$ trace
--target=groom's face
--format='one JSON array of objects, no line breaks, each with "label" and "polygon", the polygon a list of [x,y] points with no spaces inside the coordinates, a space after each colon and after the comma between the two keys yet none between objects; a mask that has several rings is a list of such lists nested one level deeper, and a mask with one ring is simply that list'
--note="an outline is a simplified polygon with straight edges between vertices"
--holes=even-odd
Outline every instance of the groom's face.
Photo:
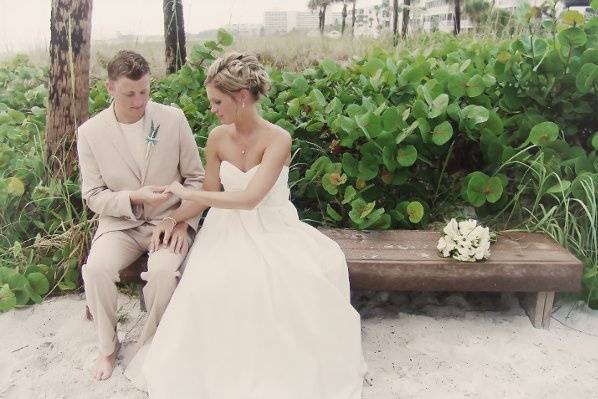
[{"label": "groom's face", "polygon": [[119,114],[126,119],[124,122],[129,123],[134,122],[142,118],[144,114],[146,105],[149,100],[150,82],[150,76],[147,74],[137,80],[133,80],[126,77],[122,76],[115,80],[108,80],[107,85],[109,93],[114,99],[115,106]]}]

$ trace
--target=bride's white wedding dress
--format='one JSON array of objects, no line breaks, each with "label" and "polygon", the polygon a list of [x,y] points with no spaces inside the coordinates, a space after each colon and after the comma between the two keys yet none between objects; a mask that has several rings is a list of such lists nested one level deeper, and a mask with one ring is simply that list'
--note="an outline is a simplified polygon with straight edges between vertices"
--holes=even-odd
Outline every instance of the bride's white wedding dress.
[{"label": "bride's white wedding dress", "polygon": [[[189,254],[183,277],[170,302],[152,342],[146,345],[129,365],[126,374],[149,392],[150,398],[245,399],[360,399],[366,366],[362,356],[360,316],[350,303],[348,273],[344,255],[336,243],[312,227],[300,221],[295,208],[289,199],[288,169],[285,165],[274,187],[253,211],[211,208]],[[244,190],[260,164],[244,173],[230,162],[222,161],[220,171],[221,181],[226,191]]]}]

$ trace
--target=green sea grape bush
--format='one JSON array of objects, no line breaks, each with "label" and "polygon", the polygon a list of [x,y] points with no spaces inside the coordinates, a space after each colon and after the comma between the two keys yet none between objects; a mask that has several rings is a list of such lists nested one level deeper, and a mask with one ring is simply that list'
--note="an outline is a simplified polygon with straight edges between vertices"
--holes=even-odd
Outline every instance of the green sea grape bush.
[{"label": "green sea grape bush", "polygon": [[89,234],[88,218],[81,206],[78,181],[76,176],[66,181],[58,181],[52,178],[44,165],[43,146],[47,98],[47,70],[31,66],[25,57],[19,57],[0,67],[0,208],[0,300],[0,311],[41,301],[43,296],[57,290],[68,291],[78,288],[78,261]]},{"label": "green sea grape bush", "polygon": [[[598,134],[596,82],[598,20],[568,13],[555,20],[537,21],[524,12],[521,17],[533,22],[529,31],[514,39],[496,41],[489,38],[455,37],[438,33],[429,37],[425,46],[408,46],[391,53],[378,49],[342,64],[332,59],[322,59],[319,64],[298,72],[269,68],[273,89],[259,102],[264,118],[288,130],[293,136],[293,158],[290,177],[293,199],[303,219],[316,224],[362,229],[421,228],[458,216],[467,207],[476,211],[474,217],[495,228],[521,227],[548,232],[584,260],[586,293],[593,298],[598,290],[595,239]],[[0,122],[9,116],[8,107],[25,115],[25,120],[13,112],[11,129],[35,126],[17,154],[13,143],[20,135],[0,136],[11,150],[6,159],[33,164],[27,168],[12,166],[2,175],[2,196],[11,193],[16,216],[3,213],[0,258],[7,269],[0,272],[0,301],[9,305],[35,302],[46,288],[36,273],[45,274],[50,289],[68,290],[83,244],[61,248],[53,242],[82,243],[93,222],[81,208],[76,176],[71,182],[43,182],[42,146],[44,105],[12,105],[0,100]],[[204,86],[205,68],[233,39],[222,30],[216,39],[192,51],[189,62],[176,73],[152,82],[152,99],[177,106],[185,112],[202,152],[209,132],[219,121],[211,114]],[[108,106],[110,99],[102,82],[95,82],[89,95],[92,114]],[[13,276],[14,270],[28,280]]]}]

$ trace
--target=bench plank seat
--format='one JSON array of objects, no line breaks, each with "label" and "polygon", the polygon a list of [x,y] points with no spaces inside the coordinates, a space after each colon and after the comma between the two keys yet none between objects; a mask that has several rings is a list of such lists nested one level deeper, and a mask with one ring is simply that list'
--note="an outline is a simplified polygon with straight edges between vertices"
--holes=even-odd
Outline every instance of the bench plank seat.
[{"label": "bench plank seat", "polygon": [[440,233],[432,231],[405,230],[363,231],[336,229],[319,229],[339,244],[347,259],[352,289],[392,291],[456,291],[519,292],[522,304],[535,327],[548,328],[555,292],[578,292],[581,288],[583,266],[581,262],[551,238],[541,233],[515,232],[502,233],[498,235],[497,242],[491,245],[491,257],[483,262],[462,262],[449,258],[441,258],[436,248]]},{"label": "bench plank seat", "polygon": [[[331,229],[321,228],[320,231],[338,243],[347,258],[351,288],[382,291],[423,291],[510,292],[519,293],[522,304],[535,327],[548,329],[555,292],[578,292],[581,288],[583,266],[581,262],[555,241],[541,233],[516,232],[500,233],[496,243],[492,244],[490,258],[481,262],[462,262],[449,258],[440,257],[436,248],[440,233],[433,231],[402,230],[360,231],[345,229]],[[120,273],[121,282],[145,283],[138,276],[146,268],[147,256],[143,256]],[[143,297],[140,304],[144,308]]]}]

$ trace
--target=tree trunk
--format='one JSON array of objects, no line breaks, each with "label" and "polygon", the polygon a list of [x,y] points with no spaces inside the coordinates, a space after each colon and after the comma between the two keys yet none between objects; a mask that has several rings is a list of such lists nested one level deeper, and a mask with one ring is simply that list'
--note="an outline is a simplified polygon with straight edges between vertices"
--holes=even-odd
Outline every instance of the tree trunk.
[{"label": "tree trunk", "polygon": [[393,33],[393,43],[395,47],[398,43],[398,17],[399,9],[398,0],[393,0],[393,22],[392,20],[393,27],[392,25]]},{"label": "tree trunk", "polygon": [[353,0],[352,14],[352,18],[351,33],[353,37],[355,32],[356,13],[356,0]]},{"label": "tree trunk", "polygon": [[341,34],[344,35],[346,25],[347,9],[347,5],[345,1],[343,1],[342,17]]},{"label": "tree trunk", "polygon": [[410,15],[410,10],[411,0],[404,0],[403,16],[401,32],[401,37],[405,38],[407,33],[409,22]]},{"label": "tree trunk", "polygon": [[454,0],[454,28],[453,33],[454,35],[458,35],[460,31],[461,25],[461,15],[460,0]]},{"label": "tree trunk", "polygon": [[184,24],[182,0],[163,0],[164,25],[165,47],[165,57],[167,73],[173,73],[177,71],[183,66],[186,61],[186,41],[184,28]]},{"label": "tree trunk", "polygon": [[320,17],[320,32],[322,36],[324,34],[325,26],[325,17],[327,5],[325,4],[321,6],[319,15]]},{"label": "tree trunk", "polygon": [[89,79],[92,0],[52,0],[51,7],[50,36],[50,64],[48,88],[49,92],[45,139],[46,157],[46,164],[56,177],[62,179],[72,176],[76,163],[76,129],[89,118]]}]

